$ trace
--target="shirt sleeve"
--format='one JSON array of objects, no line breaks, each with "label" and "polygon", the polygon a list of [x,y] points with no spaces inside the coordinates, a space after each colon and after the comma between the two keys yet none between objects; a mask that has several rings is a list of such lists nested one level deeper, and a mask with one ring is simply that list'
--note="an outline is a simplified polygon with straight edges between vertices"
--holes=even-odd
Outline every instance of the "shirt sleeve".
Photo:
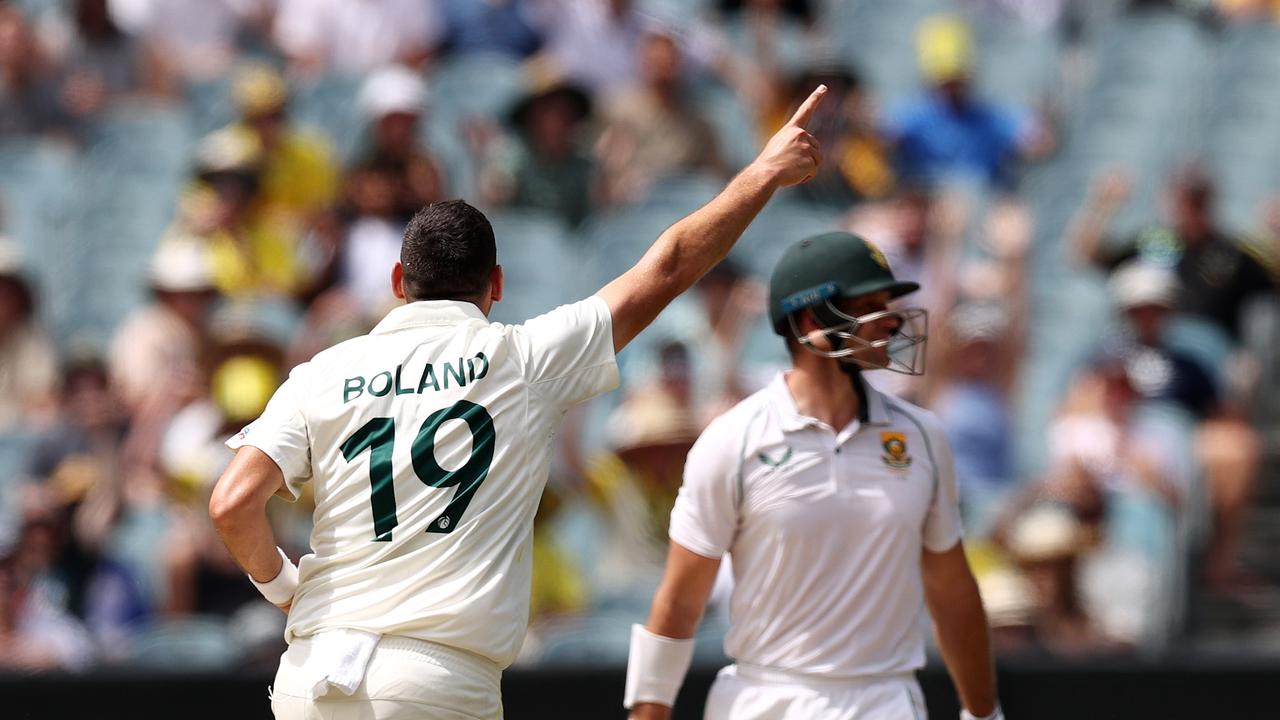
[{"label": "shirt sleeve", "polygon": [[580,302],[560,307],[513,328],[514,343],[523,365],[525,380],[541,395],[557,400],[564,409],[616,388],[620,382],[613,343],[612,316],[604,299],[594,296]]},{"label": "shirt sleeve", "polygon": [[943,552],[953,547],[962,538],[962,528],[959,509],[954,457],[948,440],[935,423],[926,426],[930,436],[929,441],[934,451],[936,483],[930,507],[926,515],[923,530],[924,547],[931,552]]},{"label": "shirt sleeve", "polygon": [[310,479],[312,474],[309,434],[304,413],[304,402],[307,395],[305,378],[310,364],[304,363],[293,370],[287,380],[276,391],[261,416],[225,442],[233,451],[245,446],[252,446],[267,454],[277,465],[284,475],[285,487],[276,494],[291,501],[299,497],[302,485]]},{"label": "shirt sleeve", "polygon": [[717,433],[713,424],[692,447],[685,463],[683,481],[671,513],[669,536],[671,540],[699,555],[719,560],[731,547],[738,525],[738,502],[740,462],[732,445]]}]

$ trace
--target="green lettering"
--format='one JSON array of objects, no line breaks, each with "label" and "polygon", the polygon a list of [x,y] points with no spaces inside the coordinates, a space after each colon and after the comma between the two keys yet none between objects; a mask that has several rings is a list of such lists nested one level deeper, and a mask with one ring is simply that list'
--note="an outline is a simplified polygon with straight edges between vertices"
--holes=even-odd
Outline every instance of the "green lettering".
[{"label": "green lettering", "polygon": [[[388,394],[391,390],[393,382],[392,374],[388,371],[384,371],[371,378],[368,384],[368,392],[372,395],[380,397]],[[377,379],[385,377],[385,383],[381,391],[375,389],[373,384]]]},{"label": "green lettering", "polygon": [[428,363],[420,380],[418,387],[417,392],[422,393],[428,385],[434,390],[439,391],[440,387],[437,381],[432,364]]},{"label": "green lettering", "polygon": [[395,395],[410,394],[414,392],[412,388],[403,388],[401,385],[402,365],[397,365],[395,372],[395,380],[394,384],[395,390]]},{"label": "green lettering", "polygon": [[478,352],[474,359],[483,363],[481,371],[476,375],[474,360],[468,360],[469,379],[472,381],[482,378],[486,375],[489,368],[489,363],[484,353]]},{"label": "green lettering", "polygon": [[363,392],[366,380],[361,376],[356,377],[346,378],[344,386],[344,403],[348,402],[353,399],[360,396]]},{"label": "green lettering", "polygon": [[444,386],[447,390],[449,386],[449,381],[450,375],[454,377],[459,387],[465,387],[466,381],[463,370],[463,362],[461,357],[459,363],[456,369],[449,361],[444,364]]}]

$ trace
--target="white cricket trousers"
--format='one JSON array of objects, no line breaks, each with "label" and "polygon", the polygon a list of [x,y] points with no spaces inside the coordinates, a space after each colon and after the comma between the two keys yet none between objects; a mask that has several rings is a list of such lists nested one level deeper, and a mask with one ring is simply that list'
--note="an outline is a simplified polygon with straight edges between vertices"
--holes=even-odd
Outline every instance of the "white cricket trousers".
[{"label": "white cricket trousers", "polygon": [[384,636],[379,641],[369,661],[363,681],[351,696],[333,688],[314,701],[308,697],[309,683],[301,668],[310,650],[311,638],[295,638],[282,657],[271,695],[272,710],[277,720],[497,720],[502,717],[500,667],[483,657],[455,648],[399,636]]},{"label": "white cricket trousers", "polygon": [[704,720],[925,720],[927,715],[923,694],[913,673],[907,673],[852,679],[823,679],[738,664],[722,668],[712,686],[705,705]]}]

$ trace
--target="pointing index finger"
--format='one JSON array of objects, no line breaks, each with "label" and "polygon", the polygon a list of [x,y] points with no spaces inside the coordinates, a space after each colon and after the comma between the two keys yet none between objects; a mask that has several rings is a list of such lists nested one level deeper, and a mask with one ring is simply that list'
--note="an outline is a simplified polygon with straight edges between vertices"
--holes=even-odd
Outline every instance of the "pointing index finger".
[{"label": "pointing index finger", "polygon": [[812,117],[815,109],[827,91],[827,86],[823,84],[817,87],[800,106],[796,112],[788,122],[788,125],[804,128]]}]

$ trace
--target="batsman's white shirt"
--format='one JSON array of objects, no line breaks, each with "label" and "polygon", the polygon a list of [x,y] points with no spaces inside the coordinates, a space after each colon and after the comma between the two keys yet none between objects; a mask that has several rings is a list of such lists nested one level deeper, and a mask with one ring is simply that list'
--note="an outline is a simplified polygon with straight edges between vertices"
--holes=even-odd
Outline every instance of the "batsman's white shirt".
[{"label": "batsman's white shirt", "polygon": [[504,668],[513,661],[523,641],[528,617],[533,519],[547,476],[553,441],[563,413],[572,405],[615,388],[618,381],[610,312],[604,300],[594,296],[518,325],[491,324],[474,304],[448,301],[420,301],[393,309],[369,334],[337,345],[294,369],[258,419],[227,442],[232,449],[251,444],[271,457],[284,473],[287,494],[295,499],[304,483],[312,481],[316,503],[310,553],[300,560],[300,583],[289,615],[286,637],[306,636],[334,627],[427,640],[480,654]]},{"label": "batsman's white shirt", "polygon": [[867,387],[867,422],[855,421],[838,432],[818,420],[800,415],[781,373],[773,382],[712,422],[690,451],[681,488],[671,516],[670,538],[693,552],[714,559],[730,552],[734,582],[725,652],[740,665],[829,678],[849,678],[909,672],[923,665],[921,550],[944,551],[954,546],[961,536],[952,455],[933,414]]}]

